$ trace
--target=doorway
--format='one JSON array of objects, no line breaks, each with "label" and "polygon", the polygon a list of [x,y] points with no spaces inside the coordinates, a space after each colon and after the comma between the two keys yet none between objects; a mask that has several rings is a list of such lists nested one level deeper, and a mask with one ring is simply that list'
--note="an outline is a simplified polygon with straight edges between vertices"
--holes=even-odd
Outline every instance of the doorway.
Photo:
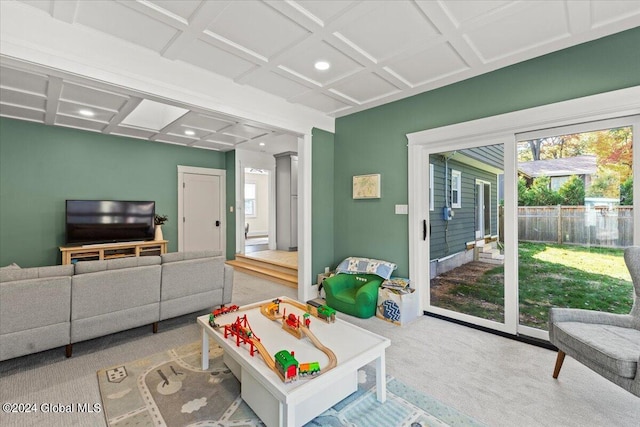
[{"label": "doorway", "polygon": [[271,237],[269,230],[273,207],[271,201],[272,197],[271,192],[271,175],[270,171],[266,169],[252,168],[248,167],[244,169],[244,219],[243,223],[244,229],[244,253],[249,254],[257,252],[269,250]]},{"label": "doorway", "polygon": [[226,226],[224,221],[225,191],[225,180],[226,174],[225,170],[178,166],[178,251],[198,251],[205,250],[224,251],[226,243],[225,234]]}]

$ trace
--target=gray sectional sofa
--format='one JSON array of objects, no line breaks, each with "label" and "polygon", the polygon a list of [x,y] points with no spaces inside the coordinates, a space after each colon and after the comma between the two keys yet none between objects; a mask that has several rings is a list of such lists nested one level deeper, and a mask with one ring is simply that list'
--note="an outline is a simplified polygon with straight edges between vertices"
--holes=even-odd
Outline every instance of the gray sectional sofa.
[{"label": "gray sectional sofa", "polygon": [[74,343],[145,325],[151,324],[155,333],[159,321],[230,303],[233,284],[233,268],[227,265],[220,252],[212,251],[170,253],[159,256],[134,257],[101,261],[85,261],[72,265],[31,268],[5,267],[0,269],[0,361],[57,347],[66,346],[66,354],[70,358]]}]

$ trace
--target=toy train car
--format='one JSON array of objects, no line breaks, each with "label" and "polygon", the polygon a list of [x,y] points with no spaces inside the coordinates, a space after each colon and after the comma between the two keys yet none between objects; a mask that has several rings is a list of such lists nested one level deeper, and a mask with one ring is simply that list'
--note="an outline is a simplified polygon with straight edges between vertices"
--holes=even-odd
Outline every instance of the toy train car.
[{"label": "toy train car", "polygon": [[275,354],[274,358],[276,367],[282,376],[284,382],[288,382],[296,380],[298,375],[298,368],[299,364],[292,353],[286,350],[282,350]]},{"label": "toy train car", "polygon": [[299,364],[293,353],[286,350],[282,350],[275,354],[274,358],[276,367],[280,373],[285,382],[293,381],[298,379],[298,377],[315,376],[321,373],[319,362],[311,362]]},{"label": "toy train car", "polygon": [[311,301],[307,301],[307,311],[316,317],[326,321],[327,323],[331,323],[335,321],[336,311],[330,307],[313,300],[309,300]]},{"label": "toy train car", "polygon": [[217,317],[218,316],[237,311],[239,310],[239,306],[235,305],[233,305],[226,307],[222,307],[213,311],[212,314]]},{"label": "toy train car", "polygon": [[321,368],[320,370],[320,366],[318,362],[312,362],[308,363],[304,363],[299,365],[299,372],[298,372],[300,376],[312,376],[320,374]]}]

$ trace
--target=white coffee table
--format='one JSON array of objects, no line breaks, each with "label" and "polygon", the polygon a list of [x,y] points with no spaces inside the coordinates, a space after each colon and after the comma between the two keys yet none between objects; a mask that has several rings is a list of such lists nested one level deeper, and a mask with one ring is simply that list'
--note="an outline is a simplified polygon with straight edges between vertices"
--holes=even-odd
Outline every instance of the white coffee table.
[{"label": "white coffee table", "polygon": [[[202,328],[202,368],[207,370],[209,362],[209,336],[224,349],[224,362],[239,380],[241,384],[241,396],[267,426],[301,426],[357,390],[357,370],[375,359],[376,367],[377,401],[384,402],[386,398],[385,363],[385,350],[390,344],[390,340],[339,319],[330,324],[312,316],[309,329],[321,343],[332,351],[337,359],[337,366],[311,379],[301,379],[287,383],[283,382],[278,375],[268,367],[257,351],[251,357],[249,345],[236,346],[236,340],[230,337],[224,339],[224,328],[212,328],[209,324],[209,315],[203,315],[196,320]],[[268,300],[249,306],[241,307],[239,311],[217,317],[215,322],[220,325],[231,324],[239,316],[246,315],[253,332],[272,356],[280,350],[294,351],[296,359],[301,363],[318,361],[322,369],[329,364],[329,357],[313,345],[309,338],[298,339],[283,330],[281,322],[268,319],[260,311],[260,306],[272,302]],[[302,318],[303,310],[290,304],[301,304],[281,296],[281,314],[286,308],[286,314],[294,313]]]}]

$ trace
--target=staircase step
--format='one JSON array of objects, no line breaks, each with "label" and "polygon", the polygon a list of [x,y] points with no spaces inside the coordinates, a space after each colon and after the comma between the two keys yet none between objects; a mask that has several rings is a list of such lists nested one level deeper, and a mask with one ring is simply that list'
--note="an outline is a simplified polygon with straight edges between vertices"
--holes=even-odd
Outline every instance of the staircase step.
[{"label": "staircase step", "polygon": [[243,262],[243,263],[265,268],[279,272],[295,276],[297,277],[298,272],[297,265],[286,264],[281,262],[270,259],[261,258],[240,254],[236,254],[235,260]]},{"label": "staircase step", "polygon": [[[226,264],[233,266],[237,270],[249,274],[276,282],[290,287],[297,288],[298,284],[297,269],[293,275],[290,272],[280,271],[276,268],[283,268],[282,266],[275,265],[272,263],[266,263],[252,262],[258,260],[248,259],[238,254],[235,260],[226,261]],[[285,266],[284,268],[290,271],[294,271],[295,270]]]}]

